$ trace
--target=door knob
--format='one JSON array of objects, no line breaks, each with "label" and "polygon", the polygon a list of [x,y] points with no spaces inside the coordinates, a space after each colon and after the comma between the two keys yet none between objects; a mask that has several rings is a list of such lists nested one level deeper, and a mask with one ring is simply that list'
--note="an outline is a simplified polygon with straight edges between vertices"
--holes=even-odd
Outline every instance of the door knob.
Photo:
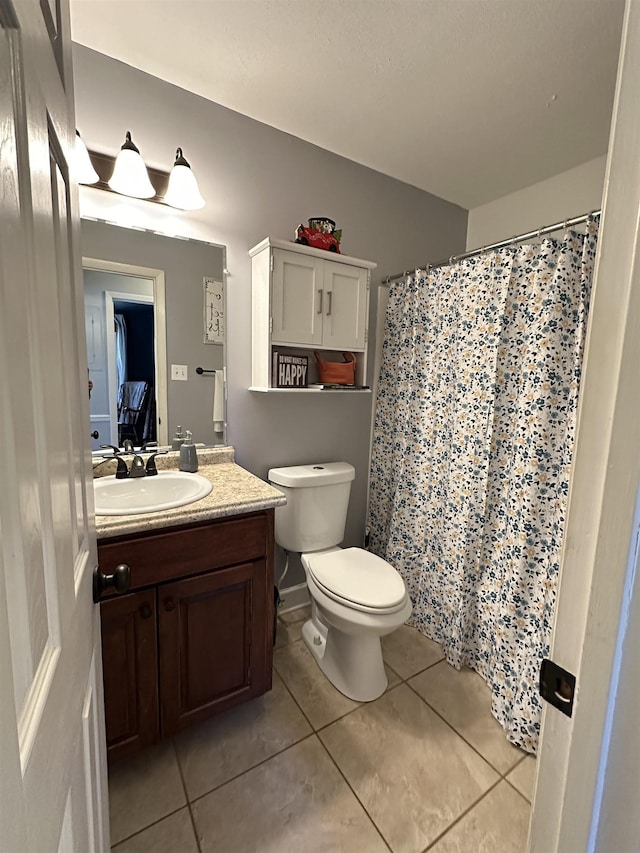
[{"label": "door knob", "polygon": [[93,580],[93,600],[95,604],[99,602],[105,590],[113,588],[117,594],[122,594],[129,590],[131,570],[129,566],[125,564],[119,564],[112,574],[103,574],[97,565],[94,569]]},{"label": "door knob", "polygon": [[96,430],[94,430],[91,434],[90,436],[92,439],[97,440],[99,437],[99,432]]}]

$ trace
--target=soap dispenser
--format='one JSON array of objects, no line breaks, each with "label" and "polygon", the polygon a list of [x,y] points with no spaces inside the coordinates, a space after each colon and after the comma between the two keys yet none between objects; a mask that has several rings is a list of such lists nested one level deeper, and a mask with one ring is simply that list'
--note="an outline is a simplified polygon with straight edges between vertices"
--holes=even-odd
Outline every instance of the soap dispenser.
[{"label": "soap dispenser", "polygon": [[185,438],[181,425],[177,425],[176,433],[171,442],[171,451],[178,451],[181,447],[184,442]]},{"label": "soap dispenser", "polygon": [[196,448],[192,441],[192,432],[187,430],[185,434],[184,441],[180,448],[179,467],[180,471],[195,473],[198,469],[198,462]]}]

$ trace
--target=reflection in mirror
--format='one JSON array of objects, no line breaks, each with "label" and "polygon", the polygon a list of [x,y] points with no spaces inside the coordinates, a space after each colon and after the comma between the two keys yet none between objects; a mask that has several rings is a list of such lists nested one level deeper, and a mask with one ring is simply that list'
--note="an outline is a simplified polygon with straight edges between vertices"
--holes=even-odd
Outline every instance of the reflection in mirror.
[{"label": "reflection in mirror", "polygon": [[[178,239],[89,220],[81,220],[89,378],[93,384],[90,400],[91,428],[93,450],[105,444],[120,444],[129,437],[135,445],[154,440],[167,446],[179,426],[192,431],[195,442],[209,445],[226,444],[225,297],[225,247],[199,241]],[[216,292],[217,333],[213,336],[207,326],[211,310],[207,293]]]}]

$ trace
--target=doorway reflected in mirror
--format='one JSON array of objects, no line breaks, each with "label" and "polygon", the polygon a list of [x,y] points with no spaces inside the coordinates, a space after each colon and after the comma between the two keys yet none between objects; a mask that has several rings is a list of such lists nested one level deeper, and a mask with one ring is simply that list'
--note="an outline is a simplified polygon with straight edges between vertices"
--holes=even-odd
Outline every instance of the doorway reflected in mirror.
[{"label": "doorway reflected in mirror", "polygon": [[153,280],[102,270],[84,269],[85,317],[88,365],[93,388],[90,401],[91,431],[99,434],[98,439],[92,439],[92,449],[97,449],[103,444],[122,444],[127,437],[138,445],[146,441],[158,441],[156,390],[158,386],[156,375]]}]

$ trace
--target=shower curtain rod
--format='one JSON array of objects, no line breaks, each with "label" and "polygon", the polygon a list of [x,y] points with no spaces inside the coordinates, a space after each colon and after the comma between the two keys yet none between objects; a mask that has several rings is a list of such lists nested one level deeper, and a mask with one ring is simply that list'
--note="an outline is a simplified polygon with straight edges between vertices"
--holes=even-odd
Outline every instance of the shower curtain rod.
[{"label": "shower curtain rod", "polygon": [[[444,266],[465,259],[479,255],[485,252],[502,248],[530,239],[537,238],[561,229],[578,225],[600,216],[602,210],[595,210],[588,213],[565,220],[495,243],[483,246],[471,251],[450,257],[432,264],[426,264],[418,269],[429,270]],[[384,278],[384,283],[388,283],[402,278],[412,272],[412,269]]]}]

